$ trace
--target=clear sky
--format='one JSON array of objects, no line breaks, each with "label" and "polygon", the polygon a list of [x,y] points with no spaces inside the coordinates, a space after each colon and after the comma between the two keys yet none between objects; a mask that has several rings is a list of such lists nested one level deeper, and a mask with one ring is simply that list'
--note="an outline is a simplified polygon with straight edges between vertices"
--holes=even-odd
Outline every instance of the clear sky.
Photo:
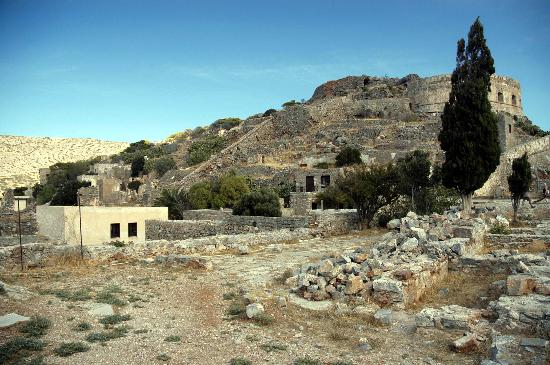
[{"label": "clear sky", "polygon": [[498,74],[510,76],[521,82],[524,112],[545,130],[550,130],[550,0],[385,1],[307,0],[193,1],[139,0],[0,0],[0,134],[69,137],[90,137],[118,141],[161,140],[173,132],[209,123],[221,117],[245,117],[274,108],[291,99],[308,99],[320,83],[350,75],[403,76],[410,73],[426,76],[451,72],[455,62],[456,40],[466,36],[471,23],[480,15]]}]

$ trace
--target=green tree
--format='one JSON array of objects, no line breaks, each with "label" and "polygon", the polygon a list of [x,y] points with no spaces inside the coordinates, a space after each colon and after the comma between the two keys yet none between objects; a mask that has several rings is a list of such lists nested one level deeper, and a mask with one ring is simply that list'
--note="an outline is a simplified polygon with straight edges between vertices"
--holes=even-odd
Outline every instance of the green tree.
[{"label": "green tree", "polygon": [[191,204],[189,200],[189,195],[186,191],[182,190],[174,189],[163,189],[159,197],[155,200],[154,205],[157,206],[164,206],[168,208],[169,219],[175,220],[179,220],[183,219],[183,211],[191,209]]},{"label": "green tree", "polygon": [[343,176],[339,177],[336,182],[336,187],[352,201],[357,213],[361,225],[366,224],[367,228],[370,228],[372,219],[380,209],[393,203],[399,198],[399,175],[395,166],[391,164],[368,167],[364,165],[357,165],[352,169],[345,172]]},{"label": "green tree", "polygon": [[134,177],[138,177],[144,170],[145,164],[145,160],[144,156],[141,155],[134,158],[131,163],[131,176]]},{"label": "green tree", "polygon": [[335,209],[346,208],[354,206],[353,202],[348,195],[346,195],[342,190],[338,189],[336,185],[331,185],[324,191],[317,194],[317,201],[323,201],[323,209]]},{"label": "green tree", "polygon": [[127,188],[131,190],[138,191],[142,183],[138,180],[133,180],[128,183]]},{"label": "green tree", "polygon": [[176,163],[172,157],[168,156],[158,157],[159,158],[150,159],[145,162],[144,168],[144,172],[147,173],[154,171],[156,172],[158,177],[162,177],[168,171],[176,168]]},{"label": "green tree", "polygon": [[522,157],[514,159],[512,165],[512,174],[508,178],[508,183],[512,198],[513,212],[513,220],[517,221],[517,213],[519,206],[521,200],[528,191],[532,181],[531,168],[526,152]]},{"label": "green tree", "polygon": [[280,217],[282,214],[278,196],[274,191],[266,189],[258,189],[243,195],[233,208],[233,214],[245,216],[259,216]]},{"label": "green tree", "polygon": [[223,207],[231,208],[238,202],[241,196],[249,192],[250,190],[245,177],[237,175],[234,171],[232,171],[225,175],[221,176],[217,184],[217,193],[221,196],[221,200],[224,202]]},{"label": "green tree", "polygon": [[352,147],[346,146],[337,154],[336,159],[336,166],[339,167],[348,166],[356,164],[362,164],[361,153],[358,149]]},{"label": "green tree", "polygon": [[443,184],[447,187],[456,189],[461,195],[465,215],[470,216],[473,192],[482,187],[499,163],[500,150],[496,115],[492,112],[488,96],[490,89],[490,77],[495,71],[494,62],[484,37],[482,25],[478,17],[471,27],[468,36],[468,44],[462,39],[458,40],[456,63],[456,67],[452,74],[451,81],[452,85],[449,100],[445,105],[442,117],[442,129],[439,135],[441,147],[445,153],[445,161],[442,167]]},{"label": "green tree", "polygon": [[200,182],[193,185],[189,190],[189,201],[193,209],[207,209],[212,207],[212,185],[208,182]]},{"label": "green tree", "polygon": [[57,189],[51,200],[50,204],[53,206],[64,206],[77,205],[77,197],[78,189],[82,187],[87,187],[91,185],[90,182],[81,182],[74,180],[68,180]]},{"label": "green tree", "polygon": [[412,211],[414,211],[418,198],[418,192],[430,185],[430,173],[431,165],[428,152],[416,150],[407,154],[402,158],[398,159],[396,166],[399,174],[400,182],[400,193],[410,197]]}]

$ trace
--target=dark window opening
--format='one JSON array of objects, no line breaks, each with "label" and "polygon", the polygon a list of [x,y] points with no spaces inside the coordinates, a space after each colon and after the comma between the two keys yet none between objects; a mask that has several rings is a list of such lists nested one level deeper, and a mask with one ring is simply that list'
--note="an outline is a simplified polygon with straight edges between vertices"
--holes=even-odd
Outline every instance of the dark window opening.
[{"label": "dark window opening", "polygon": [[306,192],[313,192],[315,191],[314,176],[306,176]]},{"label": "dark window opening", "polygon": [[317,202],[312,202],[312,210],[317,210]]},{"label": "dark window opening", "polygon": [[409,103],[409,108],[412,112],[413,108],[413,104],[411,103]]},{"label": "dark window opening", "polygon": [[257,227],[257,222],[255,221],[253,221],[252,225],[253,227]]},{"label": "dark window opening", "polygon": [[512,133],[512,127],[510,123],[508,126],[509,133]]},{"label": "dark window opening", "polygon": [[111,238],[119,238],[120,236],[120,224],[118,223],[112,223],[110,226],[110,234]]},{"label": "dark window opening", "polygon": [[512,95],[512,104],[515,105],[516,105],[517,102],[516,97],[515,95]]},{"label": "dark window opening", "polygon": [[137,227],[137,223],[128,223],[128,237],[136,237],[138,236]]},{"label": "dark window opening", "polygon": [[497,97],[498,102],[504,102],[503,92],[502,94],[502,92],[498,92]]},{"label": "dark window opening", "polygon": [[327,188],[330,184],[330,175],[322,175],[321,178],[321,187],[323,188]]}]

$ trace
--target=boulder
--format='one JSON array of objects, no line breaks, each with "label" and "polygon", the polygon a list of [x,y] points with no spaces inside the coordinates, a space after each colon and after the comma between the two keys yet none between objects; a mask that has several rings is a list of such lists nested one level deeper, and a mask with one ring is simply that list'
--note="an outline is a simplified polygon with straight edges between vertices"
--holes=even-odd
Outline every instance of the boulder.
[{"label": "boulder", "polygon": [[345,288],[344,293],[347,295],[354,295],[356,294],[365,288],[365,286],[360,276],[351,275],[348,277],[348,281]]},{"label": "boulder", "polygon": [[468,353],[475,352],[479,351],[481,345],[477,335],[473,333],[466,333],[461,337],[453,342],[452,347],[454,351],[462,353]]},{"label": "boulder", "polygon": [[401,224],[401,220],[399,219],[393,219],[389,221],[386,226],[389,229],[397,229],[399,228]]},{"label": "boulder", "polygon": [[414,237],[405,240],[401,246],[401,250],[406,251],[408,252],[413,251],[418,247],[418,239]]},{"label": "boulder", "polygon": [[536,283],[532,276],[523,274],[518,274],[516,275],[509,275],[506,281],[507,291],[508,295],[517,296],[522,295],[526,295],[535,291]]},{"label": "boulder", "polygon": [[247,317],[251,319],[265,312],[263,305],[260,303],[253,303],[246,306],[246,313]]},{"label": "boulder", "polygon": [[0,328],[4,328],[9,327],[18,323],[23,322],[29,321],[30,319],[29,317],[18,315],[20,314],[12,313],[11,313],[1,316],[0,317]]}]

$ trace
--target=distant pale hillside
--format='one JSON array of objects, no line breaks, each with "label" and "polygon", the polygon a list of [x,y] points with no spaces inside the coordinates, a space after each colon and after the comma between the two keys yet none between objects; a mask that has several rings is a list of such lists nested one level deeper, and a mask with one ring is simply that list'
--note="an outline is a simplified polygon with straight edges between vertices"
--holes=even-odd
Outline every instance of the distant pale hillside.
[{"label": "distant pale hillside", "polygon": [[115,142],[84,138],[64,138],[32,137],[12,136],[0,135],[0,195],[6,189],[21,186],[31,186],[39,181],[38,169],[46,167],[59,162],[69,162],[118,153],[130,144],[123,142]]}]

